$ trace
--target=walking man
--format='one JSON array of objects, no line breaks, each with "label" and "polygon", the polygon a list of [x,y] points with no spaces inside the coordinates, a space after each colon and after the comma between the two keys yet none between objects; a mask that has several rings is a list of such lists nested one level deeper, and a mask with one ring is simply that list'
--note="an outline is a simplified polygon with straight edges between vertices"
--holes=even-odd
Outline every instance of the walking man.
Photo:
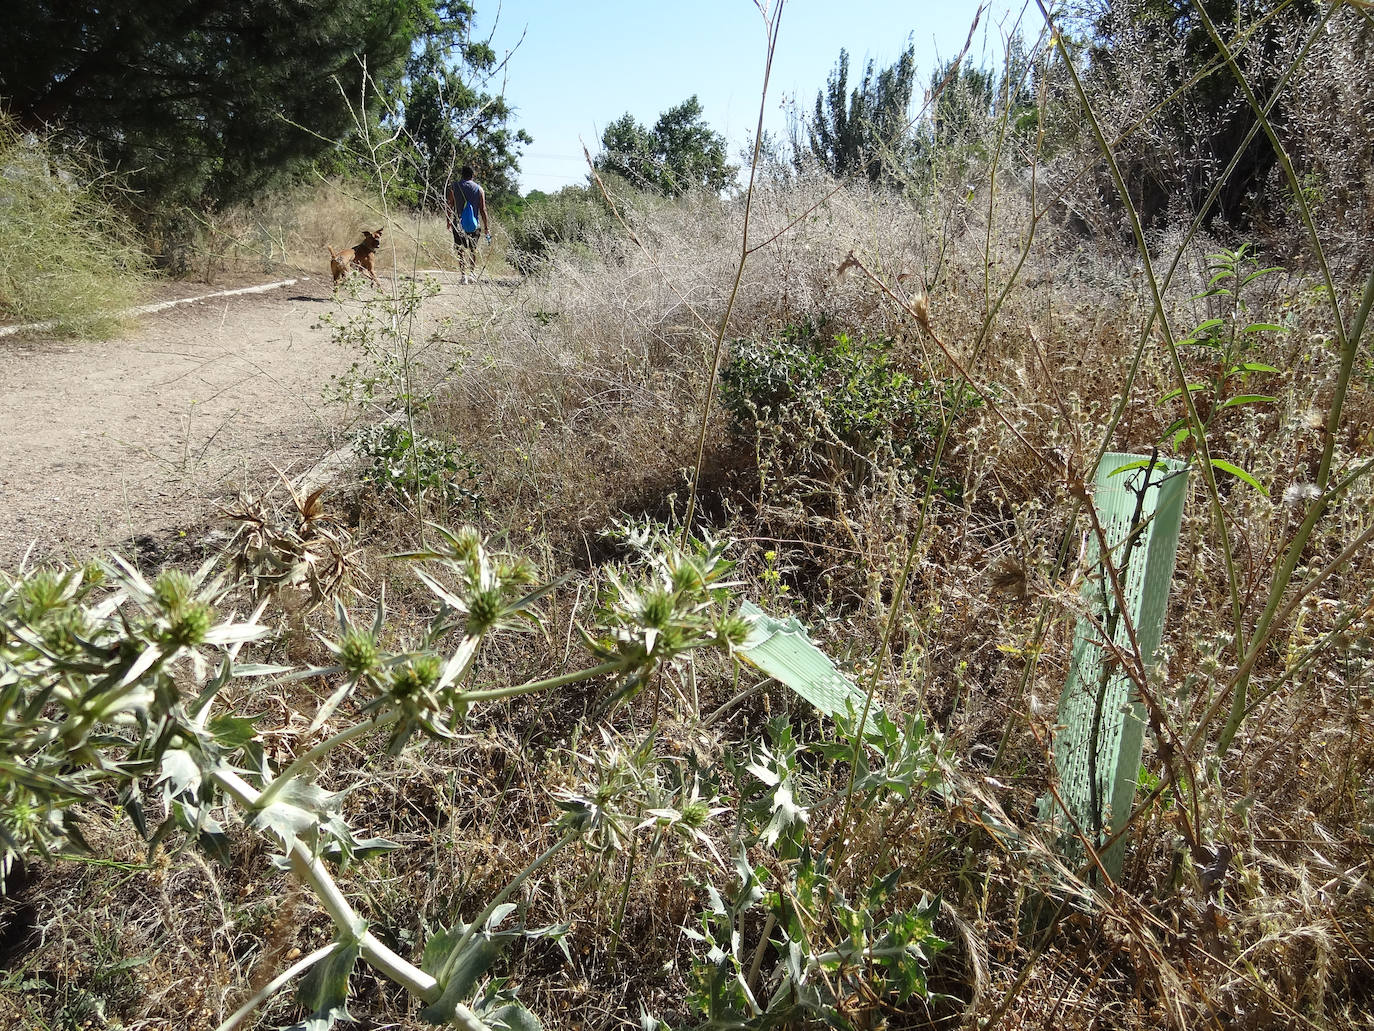
[{"label": "walking man", "polygon": [[480,230],[490,244],[490,234],[484,189],[474,181],[474,171],[471,165],[463,165],[460,171],[461,181],[448,183],[445,194],[446,223],[453,235],[455,249],[459,256],[460,269],[463,273],[462,282],[467,283],[469,268],[475,276],[477,268],[477,246]]}]

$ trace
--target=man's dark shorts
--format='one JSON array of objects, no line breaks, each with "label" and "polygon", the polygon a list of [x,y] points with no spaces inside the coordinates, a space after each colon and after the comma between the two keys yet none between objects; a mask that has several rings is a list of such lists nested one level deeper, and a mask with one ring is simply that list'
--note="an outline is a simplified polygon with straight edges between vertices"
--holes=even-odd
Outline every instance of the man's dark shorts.
[{"label": "man's dark shorts", "polygon": [[453,233],[454,243],[455,249],[466,248],[475,255],[476,254],[480,231],[475,231],[471,233],[467,233],[460,228],[454,228]]}]

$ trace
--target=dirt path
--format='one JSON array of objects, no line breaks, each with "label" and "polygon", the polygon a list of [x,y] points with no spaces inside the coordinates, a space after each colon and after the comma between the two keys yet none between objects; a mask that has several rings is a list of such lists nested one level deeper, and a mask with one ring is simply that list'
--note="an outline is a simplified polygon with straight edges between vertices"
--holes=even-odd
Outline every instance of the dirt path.
[{"label": "dirt path", "polygon": [[[72,552],[79,556],[144,535],[174,534],[214,516],[216,502],[232,495],[238,484],[262,486],[275,477],[270,462],[292,475],[304,472],[331,447],[331,435],[348,413],[323,401],[322,392],[331,375],[345,371],[356,357],[335,342],[317,320],[334,306],[328,279],[312,277],[266,293],[216,297],[142,316],[122,338],[103,341],[61,341],[37,337],[0,339],[0,569],[13,569],[32,543],[35,556]],[[459,310],[463,289],[449,281],[432,305],[434,312]]]}]

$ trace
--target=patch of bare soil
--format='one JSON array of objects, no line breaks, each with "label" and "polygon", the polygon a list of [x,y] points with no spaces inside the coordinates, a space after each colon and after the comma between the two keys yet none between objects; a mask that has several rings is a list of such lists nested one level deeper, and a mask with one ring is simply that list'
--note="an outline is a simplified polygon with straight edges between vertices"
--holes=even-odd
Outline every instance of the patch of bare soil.
[{"label": "patch of bare soil", "polygon": [[[141,316],[123,338],[99,341],[11,337],[0,340],[0,568],[12,570],[30,547],[35,557],[68,554],[80,557],[107,547],[133,552],[148,551],[149,539],[176,539],[186,528],[204,525],[240,487],[261,490],[277,479],[273,464],[289,476],[303,473],[329,450],[349,412],[324,404],[323,391],[331,376],[346,371],[358,356],[335,343],[318,319],[338,303],[355,308],[361,301],[335,301],[328,278],[315,275],[271,292],[214,297]],[[470,289],[450,282],[426,308],[436,316],[462,310]],[[209,293],[231,286],[217,283],[198,292]],[[185,283],[168,291],[185,297]]]}]

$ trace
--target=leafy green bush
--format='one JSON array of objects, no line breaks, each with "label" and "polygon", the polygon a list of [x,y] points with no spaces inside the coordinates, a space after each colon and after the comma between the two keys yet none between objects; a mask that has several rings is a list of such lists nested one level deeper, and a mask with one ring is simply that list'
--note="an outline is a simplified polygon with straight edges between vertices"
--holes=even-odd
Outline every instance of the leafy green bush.
[{"label": "leafy green bush", "polygon": [[393,494],[412,501],[426,500],[451,506],[466,504],[480,510],[483,501],[479,486],[481,468],[476,461],[465,457],[453,442],[413,433],[407,426],[385,422],[361,431],[354,440],[354,451],[369,462],[363,475],[379,492]]},{"label": "leafy green bush", "polygon": [[789,475],[839,471],[855,484],[863,481],[871,469],[894,467],[915,471],[929,461],[943,424],[980,404],[978,397],[966,386],[952,380],[922,379],[903,368],[893,353],[893,340],[826,334],[824,319],[790,327],[767,341],[737,340],[722,374],[722,404],[729,415],[731,434],[754,444],[761,461]]},{"label": "leafy green bush", "polygon": [[0,175],[5,183],[0,199],[0,317],[23,321],[52,320],[58,333],[93,334],[111,331],[119,322],[119,310],[135,303],[148,265],[125,219],[105,196],[110,180],[68,156],[59,156],[50,151],[43,140],[20,130],[0,115]]},{"label": "leafy green bush", "polygon": [[569,186],[552,195],[532,195],[525,203],[518,217],[511,221],[508,228],[510,236],[509,262],[522,273],[529,273],[542,262],[556,245],[587,246],[599,234],[615,227],[615,219],[600,196],[593,188],[585,186]]}]

